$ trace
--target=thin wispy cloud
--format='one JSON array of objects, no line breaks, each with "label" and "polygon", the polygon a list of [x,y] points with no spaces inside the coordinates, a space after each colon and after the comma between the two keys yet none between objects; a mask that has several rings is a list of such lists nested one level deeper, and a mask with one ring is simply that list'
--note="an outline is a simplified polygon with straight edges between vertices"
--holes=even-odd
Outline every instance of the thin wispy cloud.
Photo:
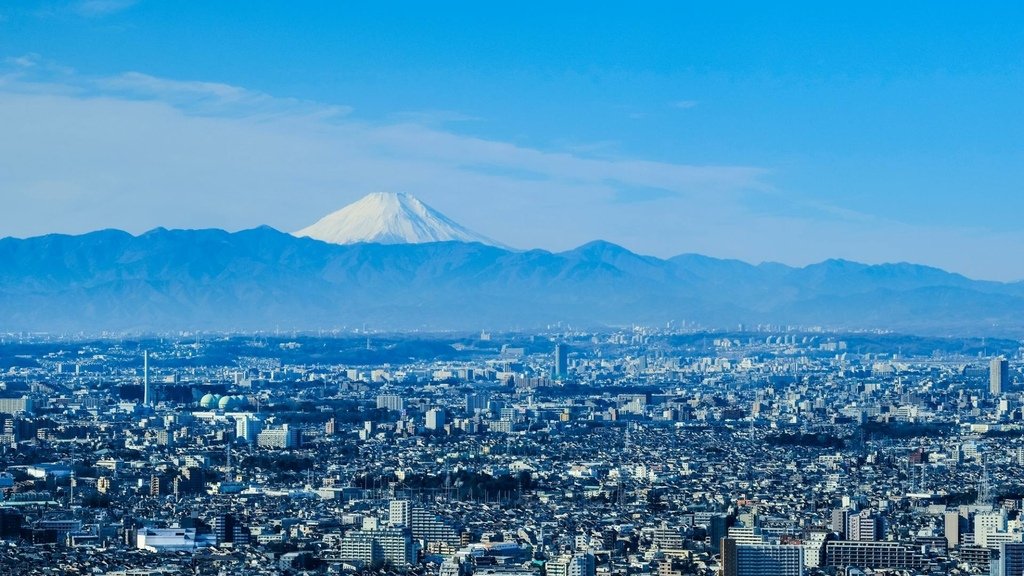
[{"label": "thin wispy cloud", "polygon": [[457,111],[445,110],[425,110],[421,111],[412,111],[400,112],[389,115],[389,119],[398,123],[411,123],[432,126],[439,126],[451,123],[470,122],[481,121],[480,117],[469,115]]},{"label": "thin wispy cloud", "polygon": [[35,54],[25,54],[27,55],[7,57],[3,60],[5,64],[16,69],[25,69],[35,67],[41,58]]},{"label": "thin wispy cloud", "polygon": [[[615,226],[604,225],[627,203],[651,203],[662,191],[708,208],[736,203],[742,195],[768,189],[766,169],[752,166],[692,165],[641,160],[620,156],[599,158],[582,156],[571,150],[544,150],[456,133],[434,119],[405,115],[384,122],[360,120],[345,107],[283,99],[223,83],[172,80],[139,73],[102,77],[21,69],[0,84],[0,119],[11,136],[0,147],[16,168],[0,177],[0,185],[11,192],[16,209],[0,217],[0,234],[28,235],[57,230],[76,232],[105,227],[122,227],[136,232],[156,226],[243,228],[265,223],[290,231],[374,189],[414,193],[450,212],[452,216],[512,244],[563,248],[592,239],[598,226],[614,240]],[[505,214],[529,214],[534,221],[529,227]],[[571,216],[578,223],[575,230],[564,224]],[[559,230],[546,238],[539,230]],[[445,113],[442,118],[465,120]]]},{"label": "thin wispy cloud", "polygon": [[[929,251],[962,239],[891,222],[871,222],[838,213],[827,222],[819,217],[828,206],[815,206],[812,214],[776,191],[771,170],[760,166],[687,164],[631,158],[610,145],[599,158],[582,148],[542,149],[462,134],[443,123],[412,115],[368,122],[348,107],[282,98],[223,83],[173,80],[135,72],[103,77],[81,75],[31,55],[10,58],[0,80],[0,121],[6,137],[0,140],[0,185],[7,209],[0,213],[0,235],[26,236],[58,231],[76,233],[113,226],[137,233],[157,226],[243,228],[266,224],[290,232],[374,190],[414,193],[464,224],[512,246],[566,249],[600,237],[646,253],[667,256],[685,251],[752,260],[794,260],[780,255],[803,254],[806,261],[838,255],[891,261],[892,243],[874,243],[868,230],[906,239],[901,259],[935,262]],[[976,238],[963,241],[979,248],[988,240]],[[916,234],[933,239],[915,245]],[[858,253],[836,249],[856,245]],[[765,202],[779,209],[763,210]]]},{"label": "thin wispy cloud", "polygon": [[695,100],[678,100],[671,103],[671,107],[678,109],[690,109],[694,108],[698,106],[699,102]]},{"label": "thin wispy cloud", "polygon": [[74,12],[84,17],[93,18],[106,16],[127,10],[137,4],[139,0],[84,0],[75,4],[72,8]]}]

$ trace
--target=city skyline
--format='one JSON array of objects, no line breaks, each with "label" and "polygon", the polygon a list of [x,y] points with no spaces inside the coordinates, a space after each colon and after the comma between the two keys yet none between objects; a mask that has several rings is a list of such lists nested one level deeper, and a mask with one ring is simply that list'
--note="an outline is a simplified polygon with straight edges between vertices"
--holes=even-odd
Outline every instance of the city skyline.
[{"label": "city skyline", "polygon": [[0,118],[9,137],[0,139],[5,165],[0,181],[7,207],[0,216],[0,237],[119,228],[138,233],[155,227],[244,229],[265,224],[292,232],[374,190],[411,193],[474,230],[516,247],[565,250],[599,238],[659,257],[685,253],[802,265],[837,257],[870,263],[907,261],[935,266],[976,278],[1008,281],[1024,279],[1024,264],[1006,256],[1024,247],[1024,236],[1011,218],[991,218],[992,205],[1011,215],[1024,206],[1018,192],[1021,114],[1014,97],[1021,87],[1019,7],[867,6],[846,13],[793,7],[776,11],[676,7],[652,14],[549,9],[542,19],[493,7],[438,11],[424,7],[341,7],[314,3],[303,11],[278,6],[239,15],[232,7],[93,1],[28,4],[0,9]]},{"label": "city skyline", "polygon": [[0,6],[0,574],[350,576],[684,576],[1024,575],[1024,258],[1024,193],[1024,5],[946,3],[686,3],[160,2],[156,0],[28,0]]}]

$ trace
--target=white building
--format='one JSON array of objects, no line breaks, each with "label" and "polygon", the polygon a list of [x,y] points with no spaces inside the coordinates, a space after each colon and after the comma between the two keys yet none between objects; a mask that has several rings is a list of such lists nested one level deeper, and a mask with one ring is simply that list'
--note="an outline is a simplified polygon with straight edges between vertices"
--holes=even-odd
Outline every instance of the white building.
[{"label": "white building", "polygon": [[195,529],[175,528],[166,529],[154,528],[143,528],[138,530],[136,538],[136,545],[138,549],[147,550],[153,552],[192,552],[197,548],[196,533]]},{"label": "white building", "polygon": [[425,427],[430,430],[436,430],[443,429],[445,424],[445,412],[441,409],[435,408],[427,411],[425,421]]},{"label": "white building", "polygon": [[262,430],[262,421],[248,414],[241,414],[236,419],[236,438],[250,444],[257,442],[257,437]]},{"label": "white building", "polygon": [[297,429],[291,428],[286,423],[279,428],[267,429],[259,432],[256,438],[257,445],[261,447],[276,448],[280,448],[284,449],[297,447],[301,445],[301,431]]}]

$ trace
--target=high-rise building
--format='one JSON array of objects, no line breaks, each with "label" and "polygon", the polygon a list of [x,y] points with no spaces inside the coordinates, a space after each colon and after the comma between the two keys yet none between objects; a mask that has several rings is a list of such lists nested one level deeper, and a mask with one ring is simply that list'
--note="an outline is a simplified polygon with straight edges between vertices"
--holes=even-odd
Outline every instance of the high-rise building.
[{"label": "high-rise building", "polygon": [[251,444],[256,442],[258,436],[262,430],[262,422],[258,419],[247,414],[244,414],[237,417],[236,422],[236,439]]},{"label": "high-rise building", "polygon": [[466,395],[466,412],[471,415],[480,412],[486,412],[488,409],[488,405],[491,397],[485,393],[470,393]]},{"label": "high-rise building", "polygon": [[850,508],[841,508],[832,511],[831,531],[838,533],[841,539],[846,539],[848,522],[851,512]]},{"label": "high-rise building", "polygon": [[376,404],[378,409],[386,409],[390,411],[402,412],[405,408],[404,404],[404,400],[401,396],[392,394],[385,394],[376,396]]},{"label": "high-rise building", "polygon": [[554,357],[553,375],[555,379],[560,379],[565,378],[568,374],[568,362],[567,358],[568,352],[568,346],[560,343],[555,345]]},{"label": "high-rise building", "polygon": [[212,525],[212,530],[217,546],[229,545],[238,546],[246,544],[250,541],[250,533],[247,527],[242,524],[239,519],[230,514],[222,514],[213,518]]},{"label": "high-rise building", "polygon": [[381,530],[357,530],[348,532],[341,542],[341,558],[345,560],[356,561],[369,565],[381,562],[387,562],[397,567],[403,567],[413,562],[412,538],[407,528],[390,528]]},{"label": "high-rise building", "polygon": [[944,534],[947,541],[948,548],[952,549],[959,545],[961,529],[965,522],[963,516],[956,510],[944,512]]},{"label": "high-rise building", "polygon": [[[974,541],[979,547],[997,548],[999,538],[996,534],[1007,533],[1007,514],[1005,510],[1001,508],[990,512],[976,514],[974,518]],[[1018,537],[1017,541],[1021,541]]]},{"label": "high-rise building", "polygon": [[1014,542],[1005,542],[999,544],[999,558],[991,561],[990,568],[990,574],[993,576],[1019,576],[1024,575],[1024,543]]},{"label": "high-rise building", "polygon": [[1009,367],[1007,359],[1001,356],[991,359],[989,372],[990,378],[990,392],[993,396],[1002,394],[1003,390],[1009,383]]},{"label": "high-rise building", "polygon": [[854,514],[849,515],[847,522],[846,539],[853,541],[875,541],[879,540],[879,519],[873,515],[867,509]]},{"label": "high-rise building", "polygon": [[389,505],[389,525],[393,527],[411,527],[411,517],[412,513],[411,502],[408,500],[392,500]]},{"label": "high-rise building", "polygon": [[143,388],[143,405],[150,406],[153,400],[150,385],[148,362],[148,350],[144,352]]},{"label": "high-rise building", "polygon": [[434,543],[443,543],[455,548],[461,545],[460,531],[440,517],[419,506],[413,506],[410,511],[409,522],[413,538],[420,540],[427,544]]},{"label": "high-rise building", "polygon": [[718,552],[721,541],[727,535],[728,525],[728,517],[721,514],[714,514],[709,517],[707,521],[706,526],[709,538],[709,544],[713,551]]},{"label": "high-rise building", "polygon": [[804,576],[804,550],[802,546],[794,545],[748,544],[741,544],[731,538],[723,538],[721,544],[722,576],[760,576],[764,575],[781,576]]},{"label": "high-rise building", "polygon": [[289,424],[284,424],[279,428],[269,429],[259,432],[256,437],[258,446],[273,448],[281,448],[285,449],[299,447],[301,444],[301,430],[289,427]]},{"label": "high-rise building", "polygon": [[0,398],[0,414],[9,414],[13,415],[21,413],[31,413],[33,410],[33,401],[29,396],[25,396],[18,398]]},{"label": "high-rise building", "polygon": [[439,408],[435,408],[427,411],[425,421],[425,427],[430,430],[436,430],[443,429],[445,424],[445,411]]}]

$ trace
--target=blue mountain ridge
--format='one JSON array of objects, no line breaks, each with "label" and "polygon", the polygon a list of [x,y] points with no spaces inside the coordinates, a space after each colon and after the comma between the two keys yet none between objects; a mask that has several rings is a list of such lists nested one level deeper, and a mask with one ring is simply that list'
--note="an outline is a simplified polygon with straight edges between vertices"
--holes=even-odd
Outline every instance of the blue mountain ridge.
[{"label": "blue mountain ridge", "polygon": [[845,329],[883,329],[945,335],[1024,335],[1024,284],[978,281],[935,268],[905,263],[872,265],[832,259],[801,268],[772,263],[758,265],[691,254],[665,259],[639,255],[614,244],[597,240],[566,252],[513,251],[476,243],[378,244],[336,245],[293,236],[266,226],[232,233],[217,229],[183,230],[155,229],[137,236],[113,229],[83,234],[0,239],[0,331],[92,332],[105,331],[251,331],[277,328],[307,330],[364,326],[387,330],[459,330],[529,328],[560,321],[583,327],[688,321],[712,327],[765,323]]}]

